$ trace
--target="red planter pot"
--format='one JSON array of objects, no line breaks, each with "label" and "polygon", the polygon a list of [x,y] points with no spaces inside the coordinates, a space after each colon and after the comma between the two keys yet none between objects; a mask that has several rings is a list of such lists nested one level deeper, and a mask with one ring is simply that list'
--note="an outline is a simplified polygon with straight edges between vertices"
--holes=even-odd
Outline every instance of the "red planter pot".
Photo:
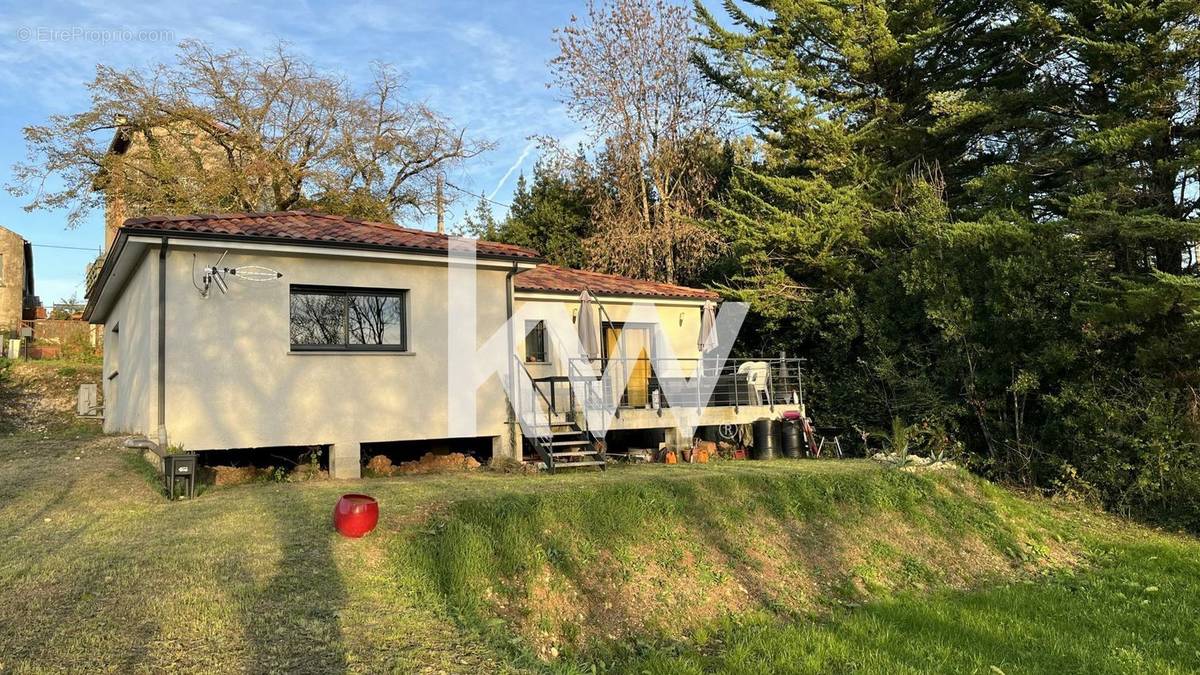
[{"label": "red planter pot", "polygon": [[334,525],[338,532],[347,537],[356,538],[362,537],[372,531],[377,525],[379,512],[377,500],[369,496],[360,494],[347,494],[340,497],[334,509],[333,518]]}]

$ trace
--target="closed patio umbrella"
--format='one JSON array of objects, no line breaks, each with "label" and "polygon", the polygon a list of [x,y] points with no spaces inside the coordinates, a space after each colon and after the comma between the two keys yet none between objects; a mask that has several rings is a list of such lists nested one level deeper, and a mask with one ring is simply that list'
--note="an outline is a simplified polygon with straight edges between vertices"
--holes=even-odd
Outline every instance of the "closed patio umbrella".
[{"label": "closed patio umbrella", "polygon": [[716,320],[716,304],[711,301],[705,301],[702,310],[701,325],[697,345],[700,352],[705,353],[715,350],[719,346],[718,338],[715,326]]},{"label": "closed patio umbrella", "polygon": [[590,359],[597,359],[600,353],[598,329],[596,315],[593,307],[592,297],[586,289],[580,293],[580,302],[576,324],[578,335],[584,354]]}]

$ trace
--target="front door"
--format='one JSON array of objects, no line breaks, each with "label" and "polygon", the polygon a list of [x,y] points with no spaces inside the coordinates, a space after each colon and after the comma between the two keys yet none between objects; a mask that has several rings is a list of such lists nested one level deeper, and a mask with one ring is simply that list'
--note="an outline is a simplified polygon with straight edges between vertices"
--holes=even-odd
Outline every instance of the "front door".
[{"label": "front door", "polygon": [[[605,343],[606,368],[612,368],[617,382],[628,381],[621,403],[623,407],[646,407],[650,402],[651,352],[653,343],[654,325],[619,324],[617,325],[605,325]],[[624,339],[623,351],[618,341]]]}]

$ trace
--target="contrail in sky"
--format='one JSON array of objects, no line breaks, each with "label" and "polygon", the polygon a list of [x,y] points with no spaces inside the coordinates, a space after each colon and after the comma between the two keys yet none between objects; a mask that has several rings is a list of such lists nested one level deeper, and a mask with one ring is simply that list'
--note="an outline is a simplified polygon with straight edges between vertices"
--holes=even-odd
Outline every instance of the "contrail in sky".
[{"label": "contrail in sky", "polygon": [[492,192],[488,195],[488,199],[492,200],[510,177],[512,173],[518,169],[536,145],[536,141],[531,141],[525,147],[520,155],[498,182]]}]

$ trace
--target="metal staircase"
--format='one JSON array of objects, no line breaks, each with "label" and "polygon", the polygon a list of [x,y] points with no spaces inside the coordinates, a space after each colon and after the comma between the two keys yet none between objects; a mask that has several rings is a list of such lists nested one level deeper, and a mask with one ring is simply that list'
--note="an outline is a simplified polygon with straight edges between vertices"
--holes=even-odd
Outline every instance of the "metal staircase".
[{"label": "metal staircase", "polygon": [[532,450],[532,454],[523,451],[525,462],[535,463],[541,469],[553,473],[559,469],[574,469],[592,467],[606,468],[606,460],[601,445],[593,441],[589,433],[577,425],[574,409],[566,413],[556,412],[550,400],[541,390],[523,363],[516,359],[523,377],[514,406],[522,430],[524,450]]},{"label": "metal staircase", "polygon": [[537,454],[538,467],[552,473],[557,470],[596,467],[604,471],[606,464],[604,454],[600,447],[590,439],[588,434],[571,423],[551,425],[550,435],[543,437],[534,437],[527,440]]}]

